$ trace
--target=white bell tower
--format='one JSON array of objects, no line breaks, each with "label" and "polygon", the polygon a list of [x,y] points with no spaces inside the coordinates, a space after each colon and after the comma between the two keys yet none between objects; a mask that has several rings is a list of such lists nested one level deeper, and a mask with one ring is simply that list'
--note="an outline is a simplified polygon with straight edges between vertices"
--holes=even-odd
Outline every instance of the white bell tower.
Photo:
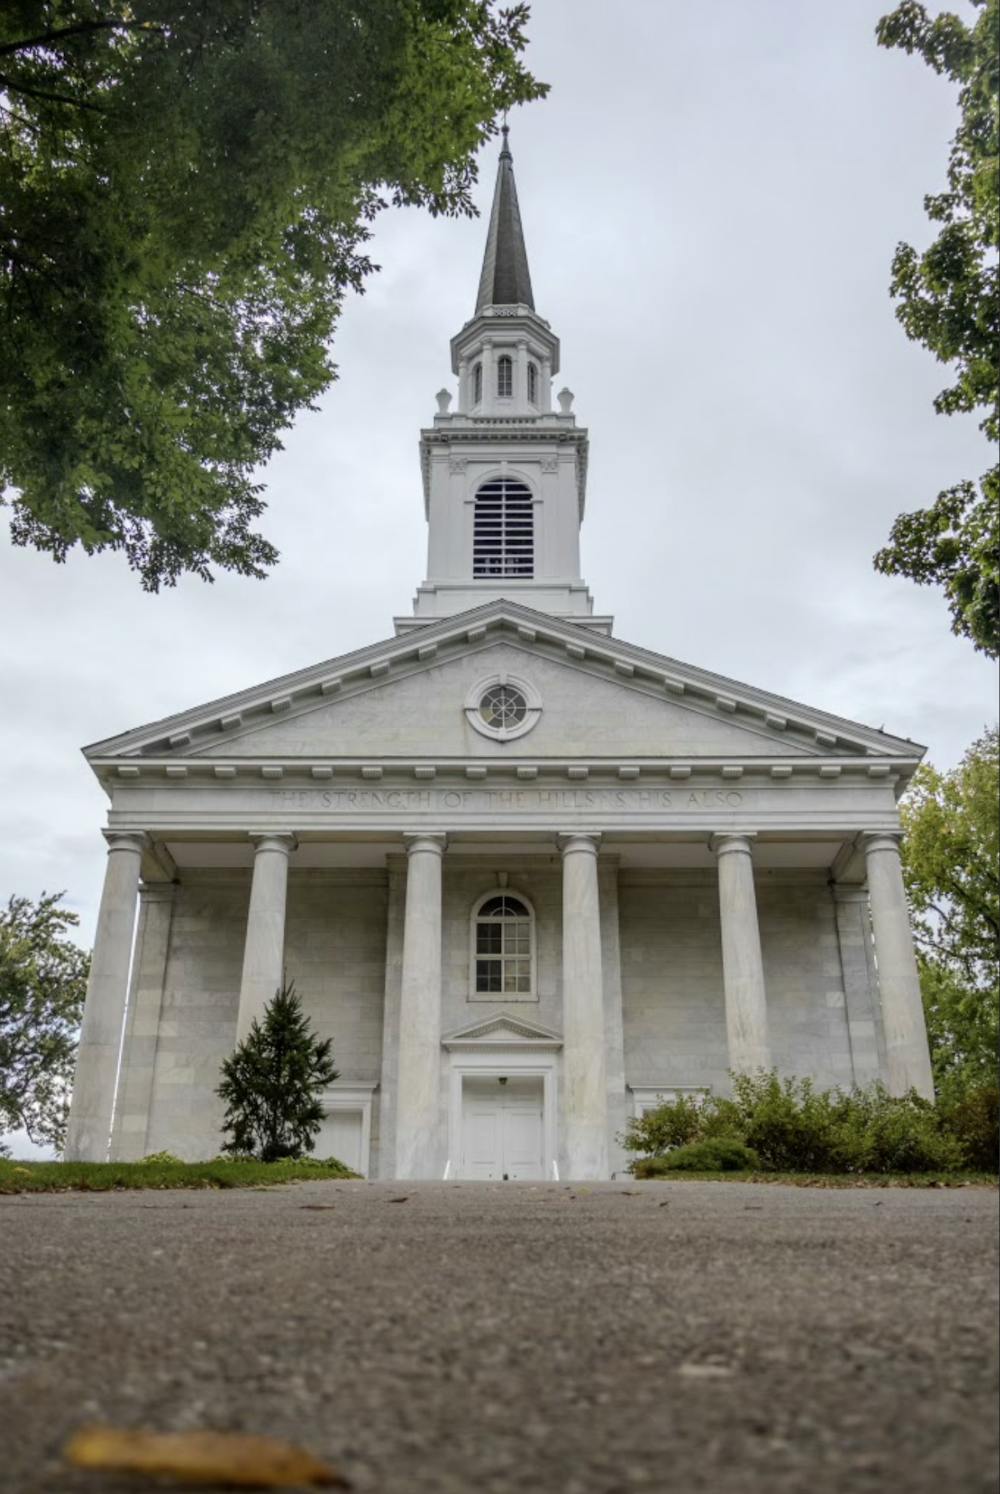
[{"label": "white bell tower", "polygon": [[557,397],[558,410],[552,411],[551,382],[559,370],[559,340],[535,310],[506,125],[474,317],[451,339],[452,369],[458,378],[457,407],[453,412],[451,392],[441,390],[432,428],[422,430],[420,446],[426,516],[429,524],[427,578],[417,590],[413,616],[395,619],[398,633],[503,597],[608,634],[612,619],[594,616],[590,593],[580,574],[579,539],[585,504],[588,438],[572,413],[573,394],[564,388]]}]

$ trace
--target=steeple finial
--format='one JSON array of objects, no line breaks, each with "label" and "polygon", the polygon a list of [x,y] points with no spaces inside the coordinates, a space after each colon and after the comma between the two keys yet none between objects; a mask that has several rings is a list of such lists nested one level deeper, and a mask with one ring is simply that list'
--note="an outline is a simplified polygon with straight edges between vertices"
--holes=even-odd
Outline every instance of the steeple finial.
[{"label": "steeple finial", "polygon": [[534,310],[532,290],[509,145],[509,129],[505,117],[501,128],[502,140],[496,184],[476,308],[477,315],[485,306],[523,304]]}]

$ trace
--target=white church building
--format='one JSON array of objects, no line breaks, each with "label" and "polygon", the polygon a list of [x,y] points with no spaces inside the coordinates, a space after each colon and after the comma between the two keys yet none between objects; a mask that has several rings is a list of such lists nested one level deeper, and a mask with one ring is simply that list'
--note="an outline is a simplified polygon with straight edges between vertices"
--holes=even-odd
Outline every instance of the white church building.
[{"label": "white church building", "polygon": [[332,1037],[340,1077],[330,1089],[317,1155],[337,1155],[367,1176],[425,1179],[602,1179],[626,1165],[619,1138],[628,1118],[667,1096],[725,1091],[730,1073],[771,1067],[833,1087],[884,1081],[894,1093],[933,1088],[900,862],[897,799],[924,752],[913,743],[620,640],[579,574],[589,444],[566,389],[551,400],[561,344],[534,306],[511,160],[504,138],[475,313],[450,343],[458,400],[444,391],[419,447],[429,537],[427,575],[392,638],[92,745],[85,755],[109,797],[107,868],[83,1026],[66,1156],[133,1160],[162,1149],[196,1160],[220,1151],[219,1067],[288,974],[319,1034]]}]

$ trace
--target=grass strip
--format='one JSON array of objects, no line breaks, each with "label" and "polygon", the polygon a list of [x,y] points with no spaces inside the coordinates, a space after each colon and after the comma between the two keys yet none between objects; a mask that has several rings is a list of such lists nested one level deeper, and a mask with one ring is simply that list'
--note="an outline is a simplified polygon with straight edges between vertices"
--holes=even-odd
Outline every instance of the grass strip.
[{"label": "grass strip", "polygon": [[257,1187],[294,1182],[353,1178],[358,1176],[338,1160],[320,1161],[310,1159],[266,1163],[250,1160],[219,1159],[203,1162],[189,1162],[154,1159],[130,1163],[22,1162],[0,1158],[0,1195],[34,1192],[99,1191],[149,1189],[221,1189]]}]

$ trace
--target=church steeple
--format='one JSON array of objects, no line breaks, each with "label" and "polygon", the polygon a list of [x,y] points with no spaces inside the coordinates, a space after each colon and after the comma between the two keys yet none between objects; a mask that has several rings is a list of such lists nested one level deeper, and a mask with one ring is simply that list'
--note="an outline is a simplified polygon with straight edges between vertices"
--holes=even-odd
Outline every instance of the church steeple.
[{"label": "church steeple", "polygon": [[476,305],[477,315],[488,306],[523,305],[534,311],[533,296],[508,136],[508,126],[502,126],[503,144],[499,159],[491,216]]},{"label": "church steeple", "polygon": [[588,439],[572,412],[573,394],[563,388],[552,409],[552,378],[559,372],[560,341],[535,310],[507,131],[505,125],[475,314],[451,340],[452,370],[458,377],[456,409],[449,390],[441,389],[432,427],[421,431],[421,460],[428,531],[428,569],[415,598],[413,616],[395,619],[400,633],[503,597],[600,632],[611,632],[611,618],[594,615],[592,599],[580,573],[580,527],[584,517]]}]

